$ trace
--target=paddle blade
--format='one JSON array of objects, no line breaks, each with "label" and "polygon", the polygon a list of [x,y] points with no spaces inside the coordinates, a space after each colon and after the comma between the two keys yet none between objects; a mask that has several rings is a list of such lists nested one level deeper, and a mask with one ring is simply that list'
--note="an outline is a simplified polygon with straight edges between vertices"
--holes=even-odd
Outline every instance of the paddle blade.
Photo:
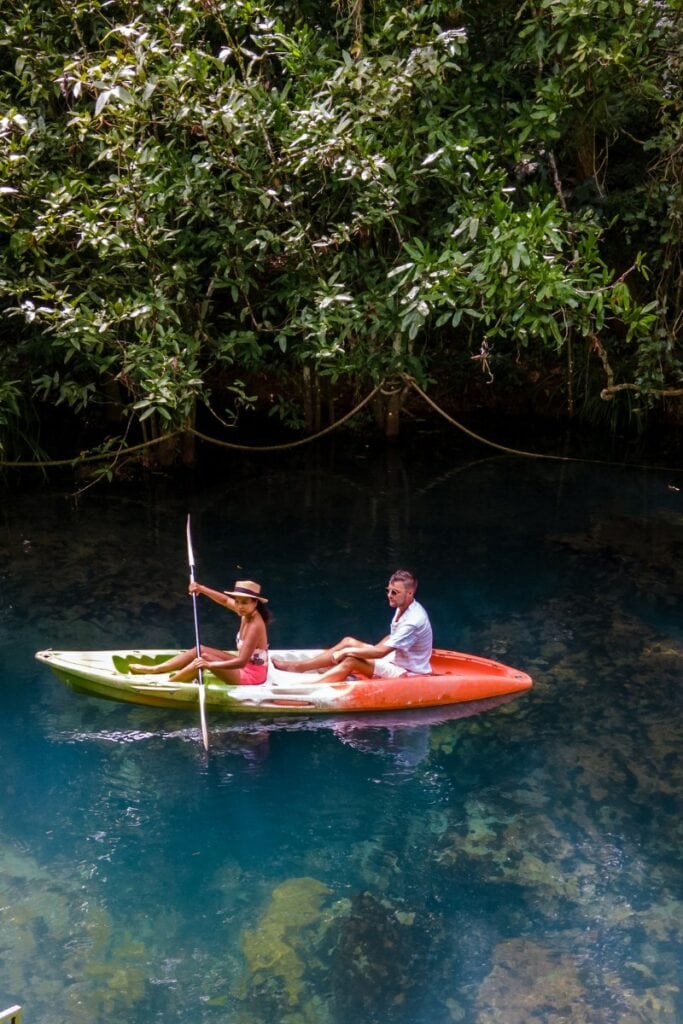
[{"label": "paddle blade", "polygon": [[191,530],[191,519],[190,514],[187,515],[186,532],[188,562],[191,572],[194,572],[195,562],[192,545]]},{"label": "paddle blade", "polygon": [[205,707],[205,690],[203,681],[199,683],[199,695],[200,717],[202,736],[202,738],[205,750],[208,750],[209,746]]},{"label": "paddle blade", "polygon": [[[201,668],[199,674],[199,701],[201,730],[204,747],[208,751],[208,735],[205,706],[205,690]],[[191,518],[188,512],[186,527],[187,551],[191,582],[194,583],[194,573],[195,565],[191,534]],[[197,657],[201,654],[198,613],[196,596],[193,592],[192,597],[196,647]]]}]

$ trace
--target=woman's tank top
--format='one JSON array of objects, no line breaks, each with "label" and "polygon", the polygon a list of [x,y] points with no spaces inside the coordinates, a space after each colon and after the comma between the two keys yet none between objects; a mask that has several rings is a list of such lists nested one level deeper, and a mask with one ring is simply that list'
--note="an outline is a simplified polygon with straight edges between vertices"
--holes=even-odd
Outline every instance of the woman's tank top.
[{"label": "woman's tank top", "polygon": [[[253,652],[247,664],[257,665],[259,666],[266,665],[268,661],[268,649],[260,649],[256,648]],[[239,650],[242,644],[242,639],[239,632],[238,633],[236,639],[237,650]]]}]

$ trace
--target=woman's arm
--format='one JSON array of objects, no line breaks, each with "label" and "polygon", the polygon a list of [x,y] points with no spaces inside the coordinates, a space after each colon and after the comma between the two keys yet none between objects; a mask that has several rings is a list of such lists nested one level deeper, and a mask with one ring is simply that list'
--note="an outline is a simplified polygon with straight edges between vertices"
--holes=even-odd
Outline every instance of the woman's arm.
[{"label": "woman's arm", "polygon": [[231,610],[236,611],[235,603],[233,599],[222,592],[215,590],[197,582],[191,582],[189,586],[189,592],[192,594],[199,594],[208,597],[216,603]]}]

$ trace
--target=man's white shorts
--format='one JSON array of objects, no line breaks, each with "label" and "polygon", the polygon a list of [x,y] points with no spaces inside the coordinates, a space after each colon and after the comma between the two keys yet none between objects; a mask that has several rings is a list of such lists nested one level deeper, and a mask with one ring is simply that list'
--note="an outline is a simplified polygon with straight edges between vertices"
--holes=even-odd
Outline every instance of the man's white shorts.
[{"label": "man's white shorts", "polygon": [[373,660],[373,677],[388,678],[394,678],[403,676],[407,674],[406,670],[395,665],[395,653],[393,650],[391,653],[381,658]]}]

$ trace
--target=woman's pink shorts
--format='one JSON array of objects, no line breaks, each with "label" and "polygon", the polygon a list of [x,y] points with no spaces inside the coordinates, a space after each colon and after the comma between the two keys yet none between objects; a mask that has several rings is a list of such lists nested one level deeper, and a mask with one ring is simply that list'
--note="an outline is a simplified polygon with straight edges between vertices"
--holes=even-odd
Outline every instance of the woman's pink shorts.
[{"label": "woman's pink shorts", "polygon": [[249,663],[240,670],[239,685],[259,685],[265,683],[268,671],[268,664],[258,665]]}]

